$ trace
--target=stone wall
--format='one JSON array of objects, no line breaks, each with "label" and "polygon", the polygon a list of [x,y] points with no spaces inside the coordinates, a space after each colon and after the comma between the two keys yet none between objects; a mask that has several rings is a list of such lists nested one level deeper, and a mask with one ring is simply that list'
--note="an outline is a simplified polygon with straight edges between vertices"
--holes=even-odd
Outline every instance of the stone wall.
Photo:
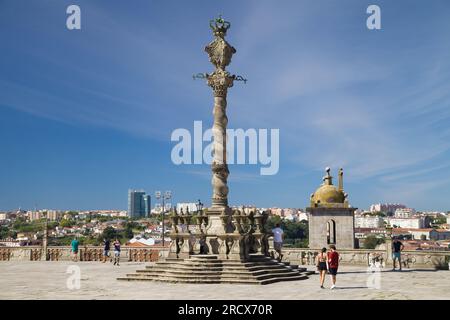
[{"label": "stone wall", "polygon": [[[39,246],[25,246],[23,247],[0,247],[0,261],[36,261],[40,260],[57,261],[68,261],[71,259],[70,252],[70,247],[48,247],[46,260],[43,255],[43,248]],[[448,262],[450,259],[450,251],[402,251],[402,258],[404,267],[423,269],[435,269],[437,268],[448,269]],[[351,265],[368,266],[376,261],[380,262],[382,266],[390,267],[392,263],[389,250],[348,249],[346,250],[337,250],[340,254],[340,263],[343,265]],[[121,256],[121,261],[126,261],[147,262],[159,260],[168,256],[168,248],[142,248],[122,247]],[[316,256],[320,249],[292,248],[284,248],[283,251],[284,256],[282,260],[291,262],[293,264],[314,266]],[[89,246],[87,247],[80,247],[79,256],[79,261],[101,261],[103,251],[102,247]]]},{"label": "stone wall", "polygon": [[[448,264],[450,257],[450,251],[402,251],[402,256],[403,266],[408,268],[427,269],[448,269]],[[383,267],[391,267],[392,263],[392,259],[389,252],[385,250],[349,249],[347,250],[338,250],[340,257],[340,263],[344,265],[353,265],[368,266],[378,261]],[[283,260],[288,261],[294,264],[315,266],[315,258],[320,250],[319,249],[287,248],[282,251],[284,255]]]},{"label": "stone wall", "polygon": [[[25,246],[21,247],[0,247],[0,261],[38,261],[42,260],[53,261],[67,261],[71,260],[71,248],[68,246],[48,247],[45,256],[43,247],[39,246]],[[167,256],[168,248],[144,248],[122,247],[121,254],[121,261],[130,261],[145,262],[156,261],[163,257]],[[78,254],[78,259],[81,261],[101,261],[103,254],[103,247],[97,246],[80,246]],[[109,255],[113,255],[113,251],[111,251]]]}]

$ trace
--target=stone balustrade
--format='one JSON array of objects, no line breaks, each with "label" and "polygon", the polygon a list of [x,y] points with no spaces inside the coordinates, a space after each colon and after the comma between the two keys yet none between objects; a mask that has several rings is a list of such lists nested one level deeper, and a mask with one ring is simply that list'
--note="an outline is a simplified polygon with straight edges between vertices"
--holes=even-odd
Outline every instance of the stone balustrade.
[{"label": "stone balustrade", "polygon": [[[52,261],[71,261],[71,250],[69,246],[48,247],[46,259],[43,254],[43,248],[39,246],[24,246],[22,247],[0,247],[0,261],[39,261],[43,260]],[[448,265],[450,258],[450,251],[403,251],[402,256],[403,266],[408,268],[425,269],[448,269]],[[340,263],[344,265],[350,265],[369,266],[379,262],[381,266],[390,267],[392,262],[390,255],[386,250],[353,249],[351,250],[338,250],[340,257]],[[121,253],[121,258],[123,261],[144,262],[149,262],[156,261],[168,256],[169,248],[136,248],[123,246]],[[314,266],[319,249],[297,248],[283,248],[283,260],[293,264]],[[101,261],[103,253],[103,247],[87,246],[89,247],[80,247],[79,256],[79,261]],[[269,250],[274,250],[271,242]],[[188,247],[187,251],[194,248]],[[198,241],[196,244],[198,250]]]},{"label": "stone balustrade", "polygon": [[[448,269],[448,265],[450,258],[450,251],[402,251],[402,261],[403,267],[421,269]],[[352,249],[347,250],[338,250],[340,257],[340,263],[344,265],[356,265],[365,266],[376,265],[377,261],[382,267],[391,267],[392,263],[392,258],[387,250]],[[288,261],[294,264],[315,266],[316,257],[320,250],[321,249],[293,248],[283,249],[283,260]]]},{"label": "stone balustrade", "polygon": [[[24,246],[20,247],[0,247],[0,261],[39,261],[43,260],[52,261],[70,261],[72,258],[71,253],[71,249],[69,246],[47,247],[46,255],[43,254],[44,249],[40,246]],[[123,246],[121,252],[121,257],[122,261],[149,262],[156,261],[167,255],[168,248],[136,248]],[[97,246],[80,246],[79,248],[78,257],[79,261],[102,261],[103,255],[103,247]],[[109,255],[113,256],[113,251],[111,251]]]}]

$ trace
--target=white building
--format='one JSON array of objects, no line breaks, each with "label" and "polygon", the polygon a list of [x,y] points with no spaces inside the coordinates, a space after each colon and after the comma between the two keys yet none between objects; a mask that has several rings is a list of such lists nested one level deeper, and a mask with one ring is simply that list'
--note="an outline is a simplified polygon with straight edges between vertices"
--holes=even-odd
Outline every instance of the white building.
[{"label": "white building", "polygon": [[282,219],[286,219],[292,221],[297,221],[308,220],[308,214],[298,209],[294,208],[270,208],[269,210],[271,215],[273,215],[281,217]]},{"label": "white building", "polygon": [[38,220],[42,218],[42,213],[38,211],[27,211],[26,216],[27,214],[28,219],[31,221]]},{"label": "white building", "polygon": [[197,208],[197,204],[195,203],[191,203],[185,202],[187,203],[177,203],[176,208],[177,212],[180,213],[181,211],[181,210],[185,213],[186,213],[188,209],[189,213],[196,213],[198,209]]},{"label": "white building", "polygon": [[20,241],[10,238],[6,239],[4,239],[0,240],[0,248],[1,246],[12,247],[19,247],[20,245]]},{"label": "white building", "polygon": [[284,217],[284,209],[280,208],[271,208],[270,211],[271,214],[274,215],[281,217]]},{"label": "white building", "polygon": [[286,219],[292,221],[297,221],[298,219],[298,209],[286,208],[283,213],[284,213],[284,219]]},{"label": "white building", "polygon": [[137,236],[133,238],[128,242],[132,244],[137,243],[139,243],[147,246],[151,246],[155,245],[155,240],[154,238],[150,238],[146,239],[142,237],[138,236]]},{"label": "white building", "polygon": [[395,210],[394,217],[397,218],[411,218],[414,214],[415,216],[416,212],[415,209],[411,208],[399,208]]},{"label": "white building", "polygon": [[5,213],[0,213],[0,222],[2,220],[6,220],[7,218],[7,214]]},{"label": "white building", "polygon": [[426,224],[426,222],[425,217],[409,218],[397,218],[393,217],[395,218],[387,218],[388,223],[392,226],[395,226],[399,228],[406,228],[421,229],[425,228]]},{"label": "white building", "polygon": [[298,213],[298,221],[302,221],[304,220],[308,221],[309,216],[307,212],[303,212],[299,210]]},{"label": "white building", "polygon": [[380,228],[384,226],[384,220],[382,217],[378,216],[371,216],[365,215],[367,216],[361,215],[355,215],[354,224],[355,222],[355,228]]},{"label": "white building", "polygon": [[371,205],[369,211],[372,212],[373,212],[394,213],[396,209],[406,208],[406,206],[402,204],[397,203],[393,204],[391,203],[387,203],[383,204],[379,203],[377,204],[375,204]]}]

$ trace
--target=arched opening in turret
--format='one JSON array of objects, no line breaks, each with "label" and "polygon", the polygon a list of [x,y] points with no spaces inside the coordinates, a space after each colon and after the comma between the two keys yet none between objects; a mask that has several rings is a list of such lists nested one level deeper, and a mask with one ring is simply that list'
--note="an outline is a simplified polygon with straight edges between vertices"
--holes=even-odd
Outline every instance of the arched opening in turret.
[{"label": "arched opening in turret", "polygon": [[327,223],[327,244],[336,244],[336,222],[333,220],[329,220]]}]

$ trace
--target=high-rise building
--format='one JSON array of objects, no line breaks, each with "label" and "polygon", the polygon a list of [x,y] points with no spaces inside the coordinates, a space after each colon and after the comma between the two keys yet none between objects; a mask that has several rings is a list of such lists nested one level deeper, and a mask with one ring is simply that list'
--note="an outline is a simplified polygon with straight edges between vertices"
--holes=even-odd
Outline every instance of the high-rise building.
[{"label": "high-rise building", "polygon": [[150,195],[146,195],[145,190],[134,190],[130,189],[128,192],[128,216],[131,218],[148,217],[150,213],[151,205],[151,199]]},{"label": "high-rise building", "polygon": [[150,217],[151,213],[151,196],[149,195],[144,195],[144,207],[145,217]]}]

